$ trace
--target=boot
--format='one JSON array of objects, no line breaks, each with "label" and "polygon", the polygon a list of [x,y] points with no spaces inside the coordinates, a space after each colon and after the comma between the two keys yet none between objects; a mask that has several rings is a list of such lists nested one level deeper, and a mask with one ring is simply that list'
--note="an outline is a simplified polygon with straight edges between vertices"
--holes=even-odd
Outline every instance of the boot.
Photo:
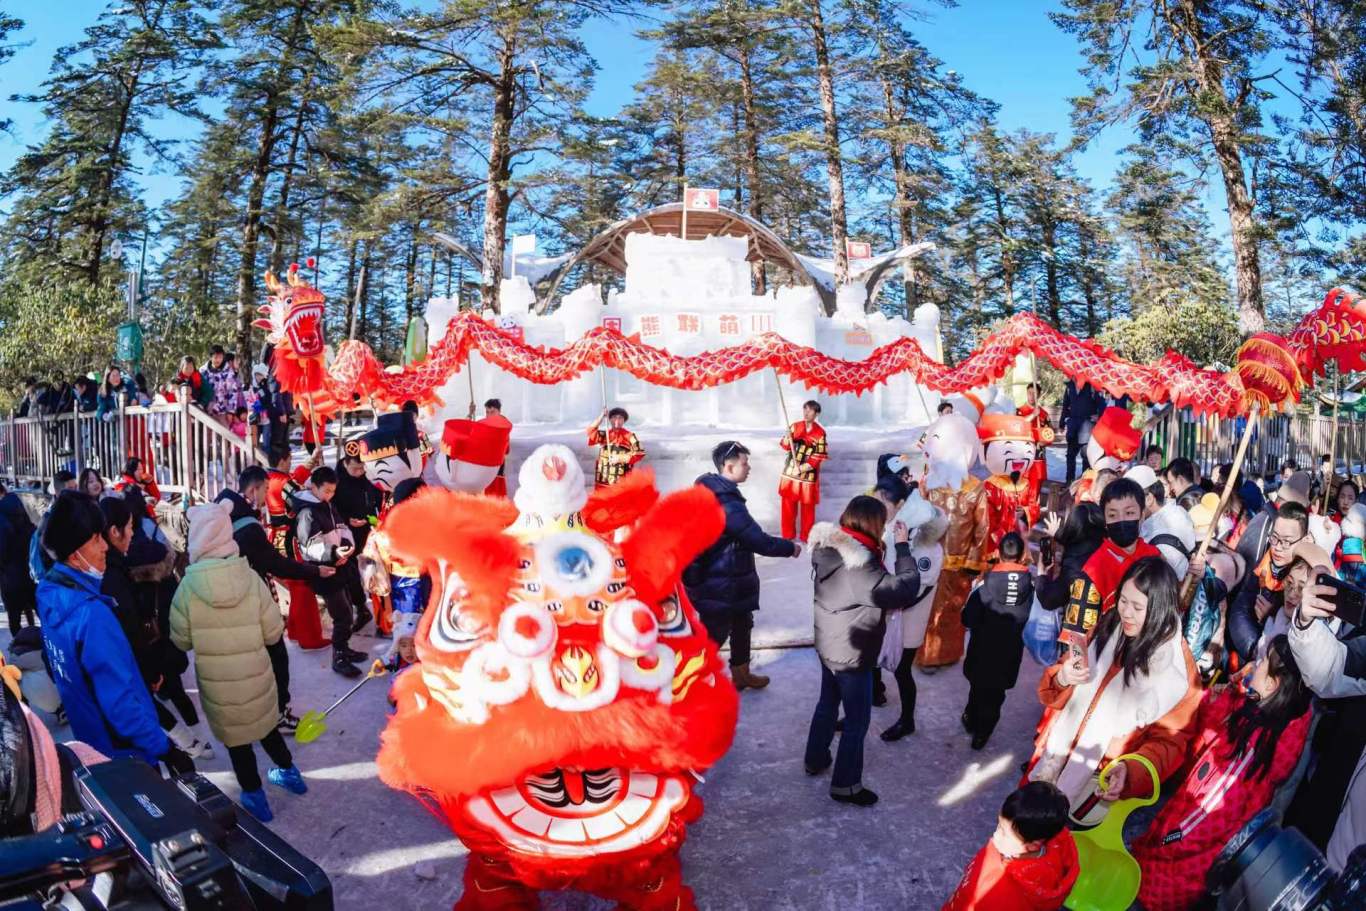
[{"label": "boot", "polygon": [[345,677],[354,679],[361,676],[363,672],[347,659],[346,655],[340,652],[334,651],[332,662],[332,670],[337,673]]},{"label": "boot", "polygon": [[742,690],[746,688],[762,689],[769,685],[770,681],[769,677],[750,672],[748,663],[741,665],[737,665],[732,668],[732,678],[737,690]]}]

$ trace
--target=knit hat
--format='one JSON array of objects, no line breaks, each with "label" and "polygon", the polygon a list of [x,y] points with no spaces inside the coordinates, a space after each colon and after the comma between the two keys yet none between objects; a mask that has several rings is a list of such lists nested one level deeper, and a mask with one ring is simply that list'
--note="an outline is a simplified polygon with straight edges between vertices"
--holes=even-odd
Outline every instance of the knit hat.
[{"label": "knit hat", "polygon": [[240,553],[232,535],[231,504],[227,501],[217,501],[212,503],[192,507],[188,510],[189,528],[188,552],[191,563],[204,559],[235,557]]},{"label": "knit hat", "polygon": [[1130,468],[1124,475],[1125,478],[1135,481],[1138,485],[1146,491],[1158,483],[1157,477],[1153,469],[1145,464],[1141,464]]},{"label": "knit hat", "polygon": [[41,543],[53,556],[57,563],[64,563],[78,550],[94,537],[103,533],[104,527],[103,515],[94,499],[88,495],[77,491],[64,491],[56,497],[46,518],[42,534]]},{"label": "knit hat", "polygon": [[1265,505],[1265,498],[1261,489],[1256,482],[1249,479],[1244,481],[1238,488],[1238,495],[1244,506],[1245,512],[1250,516],[1262,511]]},{"label": "knit hat", "polygon": [[1309,494],[1312,482],[1310,474],[1305,471],[1296,471],[1276,491],[1277,501],[1281,503],[1292,502],[1307,506],[1309,502]]}]

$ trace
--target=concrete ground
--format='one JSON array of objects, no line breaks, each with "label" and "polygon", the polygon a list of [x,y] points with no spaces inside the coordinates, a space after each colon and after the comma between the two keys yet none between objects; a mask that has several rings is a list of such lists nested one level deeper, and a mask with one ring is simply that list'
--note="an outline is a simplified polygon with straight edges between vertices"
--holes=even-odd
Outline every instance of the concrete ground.
[{"label": "concrete ground", "polygon": [[[734,747],[698,789],[707,807],[703,820],[691,829],[683,853],[686,881],[694,888],[701,908],[734,911],[936,909],[951,892],[968,860],[990,835],[1001,802],[1017,780],[1040,712],[1032,690],[1040,669],[1026,658],[1019,685],[1009,696],[1000,727],[985,751],[972,752],[958,721],[968,689],[958,666],[918,676],[917,732],[899,743],[885,744],[875,735],[897,718],[895,686],[889,686],[891,705],[877,709],[866,747],[865,784],[879,793],[882,802],[869,810],[836,804],[828,796],[828,776],[809,778],[802,769],[802,750],[819,683],[818,661],[807,643],[811,632],[809,562],[801,559],[763,561],[764,607],[758,615],[757,641],[780,646],[756,652],[754,666],[774,679],[768,690],[745,692]],[[320,864],[332,879],[340,911],[375,908],[436,909],[450,906],[457,897],[466,852],[446,828],[409,796],[389,790],[377,779],[374,758],[387,710],[385,681],[376,679],[333,715],[330,729],[318,742],[295,746],[295,758],[311,789],[302,798],[267,787],[276,817],[272,827]],[[327,652],[292,652],[294,710],[323,709],[350,686],[327,667]],[[558,911],[604,911],[608,905],[579,894],[546,895],[544,907]],[[234,799],[238,792],[221,745],[215,758],[198,765]],[[382,655],[388,642],[361,637],[352,644]]]}]

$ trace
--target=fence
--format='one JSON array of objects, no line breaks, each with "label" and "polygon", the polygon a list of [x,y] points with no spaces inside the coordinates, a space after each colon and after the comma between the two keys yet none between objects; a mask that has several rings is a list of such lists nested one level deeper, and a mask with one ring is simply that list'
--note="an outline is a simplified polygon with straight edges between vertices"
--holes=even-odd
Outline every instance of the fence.
[{"label": "fence", "polygon": [[238,473],[248,465],[262,461],[251,441],[241,438],[190,401],[189,390],[182,390],[178,404],[124,407],[101,418],[94,413],[74,411],[65,414],[24,418],[11,415],[0,423],[0,475],[13,484],[46,486],[57,470],[66,469],[77,475],[88,466],[108,480],[119,476],[128,457],[137,456],[150,466],[162,492],[193,502],[211,501],[225,486],[232,486]]}]

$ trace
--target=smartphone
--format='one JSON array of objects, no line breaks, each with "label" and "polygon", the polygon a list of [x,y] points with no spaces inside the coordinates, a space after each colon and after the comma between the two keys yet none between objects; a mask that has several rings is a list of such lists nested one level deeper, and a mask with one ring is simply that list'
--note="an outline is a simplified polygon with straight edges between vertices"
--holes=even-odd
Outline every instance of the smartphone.
[{"label": "smartphone", "polygon": [[1317,585],[1332,588],[1333,594],[1328,599],[1334,606],[1335,616],[1354,626],[1361,626],[1366,618],[1366,591],[1325,573],[1320,573],[1315,580]]},{"label": "smartphone", "polygon": [[1087,637],[1084,632],[1074,629],[1063,629],[1058,639],[1063,643],[1067,650],[1064,660],[1069,662],[1078,661],[1083,669],[1088,667],[1087,644]]},{"label": "smartphone", "polygon": [[1050,566],[1054,561],[1054,543],[1051,536],[1045,536],[1040,540],[1039,547],[1039,553],[1044,566]]}]

